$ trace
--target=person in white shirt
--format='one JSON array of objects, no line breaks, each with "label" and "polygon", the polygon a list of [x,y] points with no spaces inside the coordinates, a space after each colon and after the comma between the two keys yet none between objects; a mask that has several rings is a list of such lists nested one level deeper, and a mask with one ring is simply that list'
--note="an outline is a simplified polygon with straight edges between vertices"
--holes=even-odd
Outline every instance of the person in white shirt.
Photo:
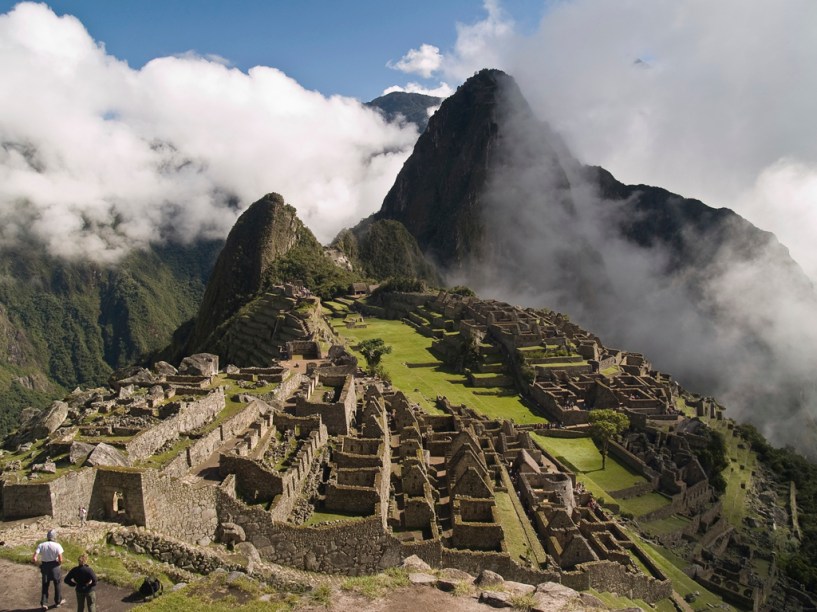
[{"label": "person in white shirt", "polygon": [[63,561],[64,548],[56,540],[56,530],[48,530],[46,541],[39,544],[31,559],[36,565],[39,560],[42,581],[41,604],[43,610],[47,610],[49,583],[54,582],[55,607],[61,606],[66,600],[61,597],[61,572],[60,567]]}]

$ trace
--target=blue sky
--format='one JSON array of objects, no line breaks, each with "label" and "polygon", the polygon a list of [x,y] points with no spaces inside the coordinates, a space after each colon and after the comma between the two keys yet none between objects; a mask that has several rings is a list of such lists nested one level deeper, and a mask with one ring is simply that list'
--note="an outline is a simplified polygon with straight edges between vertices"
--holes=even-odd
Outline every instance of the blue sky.
[{"label": "blue sky", "polygon": [[[92,36],[105,44],[108,53],[138,68],[153,58],[183,53],[192,50],[202,55],[213,54],[223,57],[244,71],[256,65],[273,66],[283,71],[305,87],[327,94],[349,95],[365,101],[380,95],[385,88],[405,81],[405,76],[385,66],[388,61],[397,61],[410,49],[429,42],[444,51],[456,42],[456,22],[471,24],[485,17],[482,0],[417,0],[410,2],[391,2],[380,0],[237,0],[232,2],[213,0],[149,0],[145,1],[81,0],[52,0],[46,3],[58,14],[70,14],[79,18]],[[503,8],[517,22],[521,31],[532,29],[538,22],[545,4],[543,0],[516,0]],[[1,0],[0,12],[5,12],[18,3]]]}]

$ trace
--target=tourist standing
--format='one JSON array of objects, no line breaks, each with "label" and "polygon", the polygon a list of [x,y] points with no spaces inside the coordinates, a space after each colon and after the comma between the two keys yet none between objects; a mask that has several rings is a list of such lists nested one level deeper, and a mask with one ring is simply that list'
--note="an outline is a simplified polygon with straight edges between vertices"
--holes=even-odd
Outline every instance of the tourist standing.
[{"label": "tourist standing", "polygon": [[80,527],[84,527],[86,524],[87,514],[87,510],[86,508],[83,504],[79,509],[79,515]]},{"label": "tourist standing", "polygon": [[88,612],[96,612],[96,594],[95,590],[97,583],[97,577],[94,571],[87,565],[88,558],[86,554],[82,554],[78,560],[78,565],[69,571],[65,578],[65,583],[70,586],[75,587],[77,599],[77,608],[78,612],[83,612],[87,609]]},{"label": "tourist standing", "polygon": [[39,560],[42,581],[41,598],[41,605],[43,610],[48,610],[48,592],[50,583],[54,582],[55,607],[61,606],[66,600],[61,597],[61,572],[60,567],[63,560],[64,549],[56,540],[56,531],[52,529],[47,532],[47,540],[39,544],[31,560],[36,564]]}]

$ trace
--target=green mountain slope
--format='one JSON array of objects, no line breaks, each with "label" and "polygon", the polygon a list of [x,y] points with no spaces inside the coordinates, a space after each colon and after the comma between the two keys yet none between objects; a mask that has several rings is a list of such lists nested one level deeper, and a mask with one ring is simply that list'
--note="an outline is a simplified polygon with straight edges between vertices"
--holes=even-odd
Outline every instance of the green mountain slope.
[{"label": "green mountain slope", "polygon": [[0,255],[0,344],[3,353],[0,362],[0,432],[4,432],[15,423],[16,416],[25,405],[42,405],[54,394],[77,385],[90,386],[104,382],[113,369],[139,361],[168,344],[175,329],[194,315],[219,241],[204,241],[190,246],[168,245],[130,254],[115,266],[106,267],[86,262],[71,262],[51,257],[35,248],[6,248]]}]

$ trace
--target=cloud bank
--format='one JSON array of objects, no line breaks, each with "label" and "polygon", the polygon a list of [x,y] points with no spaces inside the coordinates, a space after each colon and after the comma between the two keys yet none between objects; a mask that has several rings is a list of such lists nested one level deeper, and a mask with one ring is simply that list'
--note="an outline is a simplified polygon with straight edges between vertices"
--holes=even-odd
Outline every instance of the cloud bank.
[{"label": "cloud bank", "polygon": [[193,54],[155,59],[137,71],[108,54],[75,17],[58,17],[44,5],[24,3],[0,17],[0,69],[4,82],[0,96],[0,244],[33,239],[42,241],[53,255],[113,261],[131,249],[171,237],[186,241],[198,236],[225,236],[240,210],[267,192],[276,191],[297,208],[300,216],[323,242],[377,208],[418,136],[412,127],[391,125],[353,99],[310,92],[275,68],[257,67],[245,73],[229,67],[221,58],[204,58]]},{"label": "cloud bank", "polygon": [[817,140],[813,134],[813,105],[817,92],[817,5],[809,0],[793,0],[787,3],[726,1],[714,4],[700,0],[621,1],[578,0],[550,3],[537,29],[524,35],[494,0],[486,3],[486,19],[474,24],[459,24],[457,41],[452,49],[442,51],[438,70],[432,76],[457,84],[482,67],[502,68],[516,78],[538,115],[560,132],[576,155],[586,163],[602,165],[624,182],[658,185],[715,206],[729,206],[760,227],[774,231],[812,278],[817,281],[817,248],[805,228],[817,228]]},{"label": "cloud bank", "polygon": [[634,194],[629,200],[605,200],[583,167],[566,151],[557,136],[511,99],[494,148],[487,186],[482,196],[486,250],[448,282],[468,284],[481,295],[531,306],[552,308],[567,313],[582,326],[599,335],[605,345],[644,353],[660,370],[668,372],[690,391],[712,395],[729,409],[729,416],[756,424],[773,443],[793,445],[809,457],[816,458],[814,445],[817,392],[811,368],[817,359],[817,292],[771,235],[749,230],[745,221],[733,216],[710,235],[702,236],[688,225],[684,239],[694,249],[678,272],[667,273],[674,254],[657,240],[645,248],[625,239],[620,228],[637,217]]}]

